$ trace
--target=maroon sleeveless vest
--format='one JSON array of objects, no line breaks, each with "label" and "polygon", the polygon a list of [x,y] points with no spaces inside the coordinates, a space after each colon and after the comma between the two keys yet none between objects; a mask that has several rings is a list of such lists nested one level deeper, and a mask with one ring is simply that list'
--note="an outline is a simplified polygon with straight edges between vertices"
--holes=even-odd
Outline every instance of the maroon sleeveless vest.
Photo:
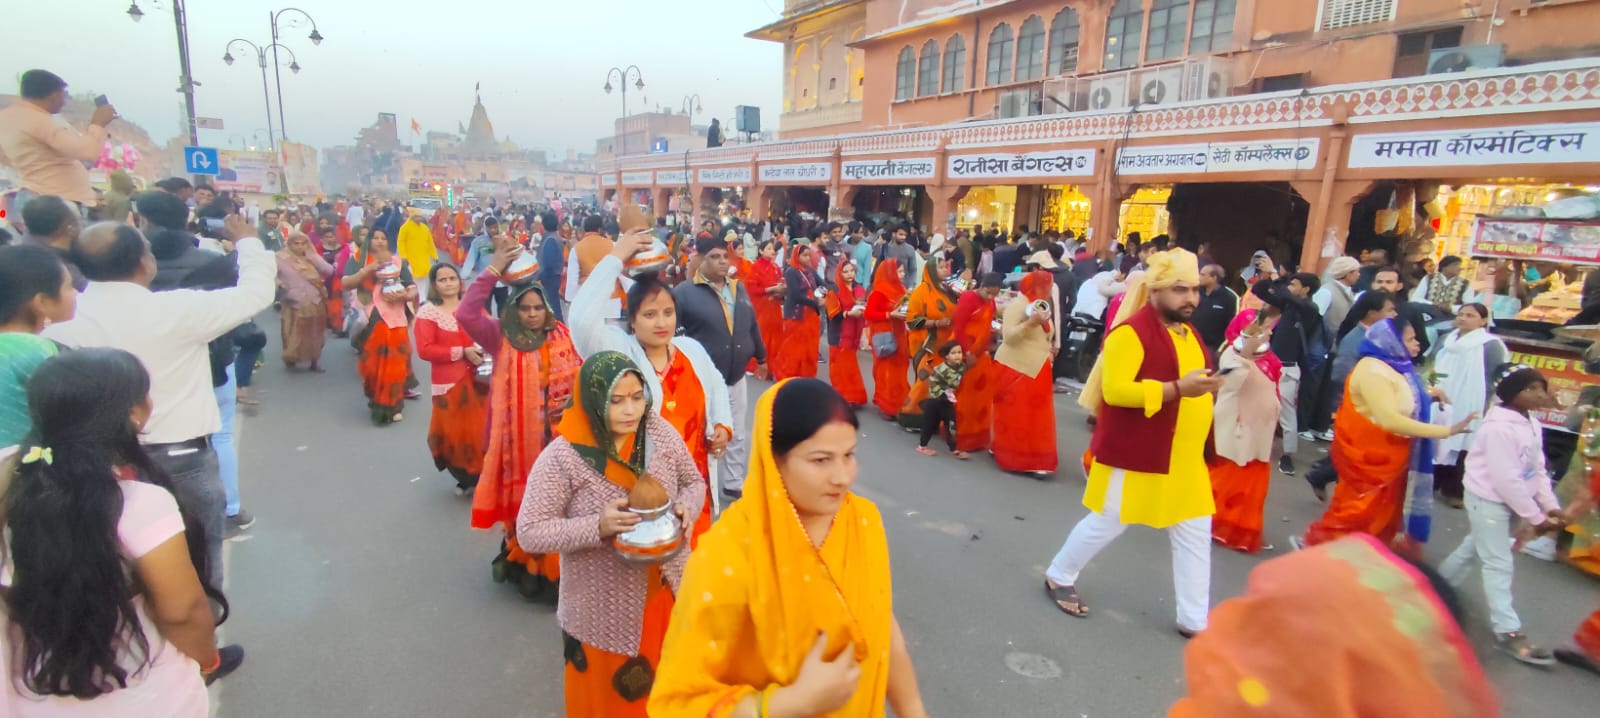
[{"label": "maroon sleeveless vest", "polygon": [[[1177,421],[1179,401],[1165,402],[1154,416],[1146,417],[1143,407],[1118,407],[1102,401],[1090,447],[1094,460],[1115,468],[1144,473],[1166,474],[1170,469],[1171,447]],[[1148,304],[1113,331],[1131,330],[1136,334],[1144,350],[1143,361],[1135,376],[1136,380],[1175,381],[1180,378],[1177,352],[1171,335],[1162,322],[1155,306]],[[1197,336],[1193,327],[1186,324],[1190,336]],[[1207,365],[1212,365],[1207,352]]]}]

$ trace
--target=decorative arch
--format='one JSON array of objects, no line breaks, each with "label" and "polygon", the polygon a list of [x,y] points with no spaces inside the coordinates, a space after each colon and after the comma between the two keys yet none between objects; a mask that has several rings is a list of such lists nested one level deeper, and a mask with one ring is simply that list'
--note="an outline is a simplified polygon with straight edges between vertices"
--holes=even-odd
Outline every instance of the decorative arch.
[{"label": "decorative arch", "polygon": [[917,88],[916,95],[920,97],[936,95],[939,91],[940,69],[940,49],[937,40],[929,39],[923,45],[919,54]]},{"label": "decorative arch", "polygon": [[964,73],[966,62],[966,51],[964,39],[961,35],[957,34],[951,36],[946,42],[944,52],[941,85],[941,93],[948,93],[958,92],[965,89],[965,80]]},{"label": "decorative arch", "polygon": [[1065,7],[1052,18],[1049,33],[1047,51],[1047,73],[1052,75],[1075,73],[1078,67],[1080,32],[1080,21],[1077,11],[1071,7]]},{"label": "decorative arch", "polygon": [[1043,21],[1037,14],[1027,18],[1022,25],[1016,44],[1016,58],[1015,81],[1025,81],[1038,79],[1044,75],[1045,57],[1045,29]]},{"label": "decorative arch", "polygon": [[1012,74],[1012,66],[1014,39],[1013,32],[1009,24],[1001,23],[992,30],[988,38],[985,85],[999,85],[1010,81]]},{"label": "decorative arch", "polygon": [[911,45],[905,45],[900,52],[896,64],[895,101],[911,100],[914,95],[914,86],[916,70],[916,55]]}]

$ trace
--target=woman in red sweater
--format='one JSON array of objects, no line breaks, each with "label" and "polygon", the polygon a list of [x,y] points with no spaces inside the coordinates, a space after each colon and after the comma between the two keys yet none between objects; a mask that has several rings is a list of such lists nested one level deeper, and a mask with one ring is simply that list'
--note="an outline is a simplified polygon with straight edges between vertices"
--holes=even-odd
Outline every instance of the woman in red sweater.
[{"label": "woman in red sweater", "polygon": [[452,265],[440,262],[430,270],[428,301],[418,309],[414,330],[418,354],[432,365],[432,412],[427,441],[437,468],[450,473],[457,483],[456,495],[469,494],[478,482],[486,447],[488,384],[477,380],[476,367],[484,361],[485,353],[458,325],[454,315],[461,302],[463,289],[459,271]]}]

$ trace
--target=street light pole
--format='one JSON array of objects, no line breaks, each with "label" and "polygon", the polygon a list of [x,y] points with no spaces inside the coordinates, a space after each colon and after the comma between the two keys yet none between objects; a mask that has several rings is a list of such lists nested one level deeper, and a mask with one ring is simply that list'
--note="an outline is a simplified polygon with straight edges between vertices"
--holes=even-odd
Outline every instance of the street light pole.
[{"label": "street light pole", "polygon": [[312,30],[308,37],[314,45],[319,45],[324,38],[317,29],[314,19],[306,12],[294,7],[288,7],[269,14],[269,21],[271,29],[271,45],[273,56],[274,78],[276,83],[278,103],[278,130],[283,139],[287,140],[282,98],[281,79],[277,50],[279,46],[279,17],[285,13],[293,12],[297,13],[312,24]]},{"label": "street light pole", "polygon": [[700,96],[696,93],[683,98],[682,110],[686,115],[697,114],[702,110],[700,102]]},{"label": "street light pole", "polygon": [[[186,12],[183,0],[172,0],[180,64],[180,84],[179,91],[185,96],[187,130],[189,145],[198,146],[198,141],[194,92],[195,83],[191,72],[186,24]],[[140,21],[144,13],[134,0],[126,13],[134,22]]]},{"label": "street light pole", "polygon": [[622,150],[619,156],[626,155],[628,134],[627,121],[628,116],[627,109],[627,91],[629,72],[633,73],[636,88],[641,90],[645,87],[642,78],[642,71],[635,65],[630,65],[625,68],[612,67],[606,77],[606,82],[603,89],[609,94],[613,88],[610,81],[612,74],[618,75],[621,92],[623,129],[622,138]]},{"label": "street light pole", "polygon": [[[271,43],[267,47],[263,47],[243,38],[235,38],[227,44],[223,61],[231,66],[235,59],[230,52],[235,43],[241,43],[251,48],[256,54],[262,78],[264,101],[267,123],[267,133],[269,141],[269,147],[276,152],[276,141],[273,135],[272,105],[271,96],[266,73],[267,63],[267,50],[272,48],[275,58],[278,43]],[[291,55],[291,69],[298,70],[298,64],[292,51],[286,47],[282,48]]]}]

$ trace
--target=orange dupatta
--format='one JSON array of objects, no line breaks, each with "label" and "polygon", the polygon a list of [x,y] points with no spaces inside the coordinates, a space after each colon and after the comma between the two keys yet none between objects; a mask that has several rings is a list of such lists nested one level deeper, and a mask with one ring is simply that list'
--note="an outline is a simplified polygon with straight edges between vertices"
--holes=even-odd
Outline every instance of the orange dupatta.
[{"label": "orange dupatta", "polygon": [[770,686],[792,684],[820,631],[829,637],[824,654],[830,660],[849,648],[862,666],[857,690],[846,707],[826,715],[856,718],[881,718],[885,714],[893,618],[888,549],[880,513],[873,503],[855,494],[848,495],[820,549],[814,546],[791,503],[771,449],[774,398],[787,381],[766,390],[756,405],[750,464],[744,494],[703,537],[688,562],[663,647],[661,664],[650,696],[649,713],[653,718],[724,718],[743,699]]}]

